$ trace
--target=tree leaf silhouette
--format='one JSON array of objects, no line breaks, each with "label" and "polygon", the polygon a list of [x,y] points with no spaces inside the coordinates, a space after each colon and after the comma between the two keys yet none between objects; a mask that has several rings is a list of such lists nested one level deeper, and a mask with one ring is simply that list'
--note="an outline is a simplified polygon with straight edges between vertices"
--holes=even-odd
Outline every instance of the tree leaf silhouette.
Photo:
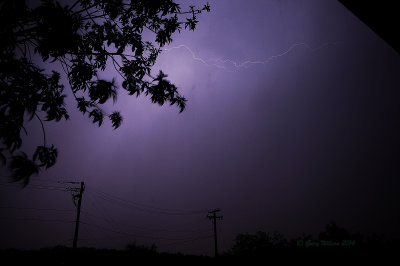
[{"label": "tree leaf silhouette", "polygon": [[11,171],[12,171],[12,177],[14,181],[18,182],[22,182],[24,188],[29,182],[30,177],[34,174],[38,174],[39,172],[39,166],[37,165],[31,160],[27,157],[26,153],[22,152],[18,155],[12,156],[11,161],[9,166]]},{"label": "tree leaf silhouette", "polygon": [[51,167],[55,164],[58,153],[56,147],[55,149],[53,144],[51,147],[39,146],[37,147],[35,152],[33,156],[33,161],[36,161],[38,158],[40,162],[39,167],[41,167],[45,166],[47,168],[46,169]]},{"label": "tree leaf silhouette", "polygon": [[92,82],[90,88],[89,95],[93,102],[94,101],[98,101],[98,103],[103,104],[110,98],[113,98],[113,101],[116,102],[117,96],[117,88],[115,85],[115,80],[114,78],[111,82],[104,80],[98,80],[94,82]]},{"label": "tree leaf silhouette", "polygon": [[101,110],[99,109],[94,109],[89,113],[89,117],[92,117],[93,118],[92,122],[94,123],[98,123],[99,128],[100,127],[103,121],[103,114]]},{"label": "tree leaf silhouette", "polygon": [[119,112],[115,111],[110,115],[109,116],[109,117],[112,122],[112,127],[113,125],[114,129],[117,129],[121,124],[123,119],[122,118],[121,114]]}]

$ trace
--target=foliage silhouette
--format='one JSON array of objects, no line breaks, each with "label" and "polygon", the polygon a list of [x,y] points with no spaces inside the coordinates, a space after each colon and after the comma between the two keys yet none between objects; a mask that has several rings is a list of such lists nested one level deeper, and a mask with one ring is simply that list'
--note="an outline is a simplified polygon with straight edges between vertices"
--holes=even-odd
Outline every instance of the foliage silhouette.
[{"label": "foliage silhouette", "polygon": [[[166,79],[167,76],[161,70],[157,76],[152,76],[151,69],[161,51],[160,47],[172,42],[172,34],[183,29],[194,30],[198,22],[197,15],[204,11],[211,11],[208,3],[200,9],[190,5],[185,12],[174,0],[135,0],[131,1],[117,0],[112,1],[100,0],[77,0],[65,6],[65,1],[43,0],[35,7],[28,6],[26,0],[5,0],[0,3],[0,138],[3,145],[0,149],[0,163],[7,164],[7,153],[11,158],[10,167],[15,181],[22,181],[24,186],[28,185],[30,175],[38,172],[42,167],[49,168],[55,164],[57,157],[57,148],[46,143],[44,121],[57,121],[70,119],[64,101],[66,96],[60,73],[50,69],[55,63],[62,67],[79,110],[100,126],[105,118],[110,119],[114,130],[122,124],[122,116],[117,110],[109,114],[101,108],[111,97],[116,102],[119,87],[114,80],[100,79],[99,74],[113,67],[123,79],[122,86],[130,95],[149,95],[152,102],[161,105],[167,103],[178,106],[180,113],[185,109],[186,100],[178,91],[176,86]],[[27,134],[24,124],[26,118],[31,121],[34,117],[41,123],[43,134],[43,145],[38,146],[31,160],[26,154],[16,155],[22,144],[21,131]],[[154,36],[155,41],[145,41],[143,35],[147,31]],[[39,58],[46,63],[46,71],[33,61]]]},{"label": "foliage silhouette", "polygon": [[258,231],[254,235],[246,233],[247,234],[240,234],[236,237],[234,245],[232,249],[233,254],[239,256],[253,256],[251,257],[265,255],[265,252],[272,248],[283,248],[288,246],[287,240],[279,233],[275,232],[272,235],[266,232]]},{"label": "foliage silhouette", "polygon": [[300,237],[288,240],[284,238],[281,234],[275,232],[272,234],[259,231],[254,234],[239,234],[235,239],[234,245],[230,251],[224,255],[227,257],[250,258],[269,258],[273,255],[278,256],[282,254],[296,254],[300,252],[311,254],[315,252],[329,254],[329,252],[341,252],[335,254],[352,254],[361,253],[367,250],[374,250],[375,252],[381,250],[398,250],[400,243],[400,239],[386,239],[382,237],[378,237],[374,235],[365,237],[358,233],[352,233],[343,227],[339,226],[335,222],[331,222],[326,225],[324,230],[320,232],[316,238],[311,235],[304,234]]},{"label": "foliage silhouette", "polygon": [[351,233],[346,229],[337,225],[333,220],[332,222],[328,223],[325,228],[325,231],[321,232],[318,237],[320,241],[335,241],[339,243],[344,240],[352,240],[358,242],[358,244],[361,244],[362,240],[362,238],[360,234],[355,233]]},{"label": "foliage silhouette", "polygon": [[132,243],[127,245],[126,248],[127,251],[135,255],[148,256],[153,256],[157,254],[157,248],[155,244],[153,244],[149,247],[144,245],[139,245],[135,242]]}]

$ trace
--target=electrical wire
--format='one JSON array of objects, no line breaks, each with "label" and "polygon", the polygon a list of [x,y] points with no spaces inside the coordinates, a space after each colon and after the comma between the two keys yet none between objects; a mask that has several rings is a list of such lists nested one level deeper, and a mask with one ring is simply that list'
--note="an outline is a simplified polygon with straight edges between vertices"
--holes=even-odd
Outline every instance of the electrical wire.
[{"label": "electrical wire", "polygon": [[[51,190],[66,191],[66,188],[64,187],[55,187],[51,186],[37,185],[29,185],[23,189],[32,189],[47,190]],[[11,183],[0,183],[0,186],[7,187],[12,187],[16,188],[21,187],[17,184]]]},{"label": "electrical wire", "polygon": [[76,210],[59,209],[45,208],[41,208],[23,207],[18,207],[4,206],[0,206],[0,209],[10,209],[23,210],[27,210],[44,211],[49,211],[66,212],[76,212]]},{"label": "electrical wire", "polygon": [[161,208],[149,205],[147,205],[135,202],[118,197],[92,188],[93,189],[92,193],[97,194],[98,197],[106,201],[114,202],[118,204],[123,205],[134,208],[141,211],[146,212],[159,214],[172,215],[188,215],[203,214],[207,212],[207,210],[182,210]]},{"label": "electrical wire", "polygon": [[[94,218],[97,220],[102,220],[106,222],[109,226],[115,230],[116,223],[112,217],[111,215],[107,215],[108,213],[105,207],[101,202],[97,201],[94,200],[90,194],[86,194],[90,197],[87,198],[92,202],[91,206],[96,209],[98,213],[100,213],[100,216],[94,215],[85,210],[85,214],[86,214],[90,217]],[[101,208],[98,208],[98,204],[100,206],[101,204]],[[102,212],[103,215],[101,215]]]},{"label": "electrical wire", "polygon": [[[137,230],[148,232],[157,233],[202,233],[211,232],[213,228],[203,229],[205,228],[187,229],[189,230],[176,229],[156,228],[152,228],[139,226],[132,224],[122,223],[120,221],[116,222],[112,223],[114,224],[107,223],[115,230],[115,226],[127,228]],[[105,217],[93,214],[87,211],[80,211],[86,216],[91,217],[97,219],[95,220],[100,220],[105,218]]]},{"label": "electrical wire", "polygon": [[22,218],[4,217],[0,217],[0,220],[5,220],[22,221],[31,221],[48,222],[52,222],[69,223],[75,223],[75,221],[69,221],[57,219],[51,219],[33,218]]},{"label": "electrical wire", "polygon": [[124,232],[107,228],[104,227],[96,224],[90,223],[84,222],[86,221],[81,221],[80,223],[93,227],[96,227],[102,230],[111,232],[119,234],[137,238],[151,239],[154,240],[160,240],[175,241],[186,240],[189,238],[172,238],[160,237],[156,237],[149,235],[142,235]]}]

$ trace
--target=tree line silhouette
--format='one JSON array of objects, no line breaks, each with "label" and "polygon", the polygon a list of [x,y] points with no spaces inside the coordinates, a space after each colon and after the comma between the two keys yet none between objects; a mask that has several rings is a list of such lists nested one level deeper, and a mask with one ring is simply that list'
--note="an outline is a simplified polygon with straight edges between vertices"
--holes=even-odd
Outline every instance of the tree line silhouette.
[{"label": "tree line silhouette", "polygon": [[387,240],[384,236],[379,236],[375,234],[364,236],[359,233],[353,233],[345,228],[338,225],[334,222],[330,222],[325,227],[324,231],[320,232],[316,238],[308,234],[304,234],[299,237],[291,239],[287,239],[281,234],[277,232],[269,233],[259,231],[254,234],[240,234],[236,237],[234,247],[226,254],[237,256],[266,256],[277,249],[296,249],[300,250],[309,249],[319,250],[323,249],[327,250],[354,249],[383,248],[400,247],[400,239]]}]

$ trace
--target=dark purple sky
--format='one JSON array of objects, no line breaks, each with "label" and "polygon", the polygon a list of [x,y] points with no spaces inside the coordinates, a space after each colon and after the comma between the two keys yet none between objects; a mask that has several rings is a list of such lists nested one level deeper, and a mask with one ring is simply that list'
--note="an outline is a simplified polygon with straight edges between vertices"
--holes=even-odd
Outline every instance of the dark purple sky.
[{"label": "dark purple sky", "polygon": [[[174,41],[160,57],[154,71],[162,68],[188,99],[187,110],[180,115],[175,107],[153,105],[144,97],[128,97],[121,89],[118,104],[111,109],[120,110],[124,117],[124,124],[115,132],[109,124],[99,128],[77,112],[72,97],[66,99],[72,115],[69,121],[46,125],[48,140],[60,149],[57,165],[33,179],[29,188],[21,190],[15,185],[9,185],[5,176],[1,182],[0,248],[37,248],[59,244],[72,245],[75,214],[71,195],[63,190],[67,185],[56,182],[60,180],[85,181],[87,188],[83,197],[80,238],[78,245],[102,248],[123,248],[129,242],[135,241],[140,244],[156,243],[160,251],[213,255],[212,224],[206,217],[208,209],[221,208],[224,219],[218,223],[221,251],[230,249],[237,233],[264,231],[278,231],[290,238],[306,233],[314,234],[321,231],[328,222],[333,220],[352,231],[400,237],[399,196],[399,120],[400,56],[337,1],[267,1],[211,0],[212,12],[200,16],[200,22],[195,32],[186,32],[175,36]],[[30,152],[41,140],[40,124],[34,120],[27,126],[30,130],[24,146]],[[201,211],[197,213],[174,213],[173,210]]]}]

